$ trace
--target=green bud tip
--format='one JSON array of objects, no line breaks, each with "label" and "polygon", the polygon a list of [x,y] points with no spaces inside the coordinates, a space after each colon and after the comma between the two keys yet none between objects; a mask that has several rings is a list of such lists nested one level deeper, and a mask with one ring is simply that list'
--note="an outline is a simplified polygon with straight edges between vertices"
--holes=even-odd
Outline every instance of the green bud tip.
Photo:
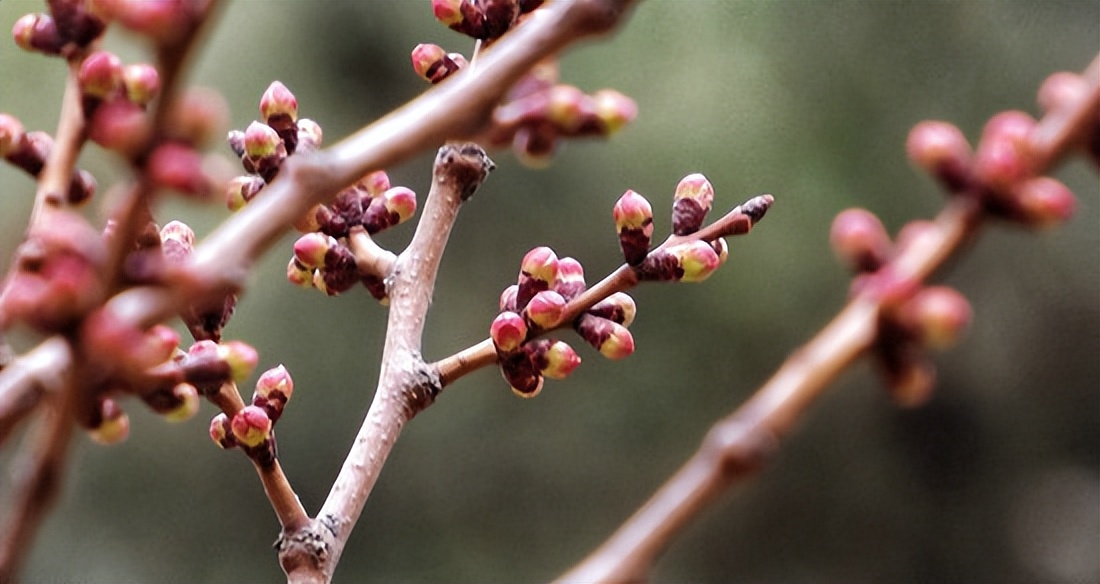
[{"label": "green bud tip", "polygon": [[248,127],[245,132],[244,139],[244,151],[251,159],[259,159],[271,157],[277,154],[281,140],[277,132],[269,126],[263,123],[254,121]]}]

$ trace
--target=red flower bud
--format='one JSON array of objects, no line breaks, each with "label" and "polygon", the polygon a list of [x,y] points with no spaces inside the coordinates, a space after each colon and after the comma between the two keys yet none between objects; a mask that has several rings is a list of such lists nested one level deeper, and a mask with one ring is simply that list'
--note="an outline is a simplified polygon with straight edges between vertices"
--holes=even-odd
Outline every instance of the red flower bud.
[{"label": "red flower bud", "polygon": [[909,158],[918,166],[943,183],[954,192],[958,192],[969,186],[968,167],[971,154],[970,146],[960,130],[947,122],[937,121],[925,121],[918,124],[909,132],[906,147]]},{"label": "red flower bud", "polygon": [[159,95],[160,85],[159,74],[154,66],[147,64],[133,64],[123,67],[122,75],[127,97],[130,101],[142,106],[146,105]]},{"label": "red flower bud", "polygon": [[540,374],[550,379],[564,379],[581,363],[581,359],[569,345],[561,341],[545,339],[540,339],[527,345],[531,361]]},{"label": "red flower bud", "polygon": [[250,449],[259,446],[270,438],[273,423],[263,408],[252,405],[245,407],[233,417],[230,423],[232,434],[238,443]]},{"label": "red flower bud", "polygon": [[858,272],[870,272],[879,268],[887,259],[892,249],[888,234],[878,217],[864,209],[853,208],[843,211],[834,218],[830,233],[830,242],[834,252],[848,267]]},{"label": "red flower bud", "polygon": [[86,96],[102,99],[106,99],[123,88],[123,67],[120,59],[111,52],[101,50],[90,55],[84,59],[79,70],[78,79],[82,93]]},{"label": "red flower bud", "polygon": [[516,351],[526,339],[528,332],[527,324],[521,316],[515,312],[505,311],[498,315],[494,320],[490,329],[490,335],[498,352],[507,354]]},{"label": "red flower bud", "polygon": [[1072,192],[1060,181],[1047,177],[1037,177],[1025,181],[1018,187],[1014,193],[1021,220],[1027,225],[1041,228],[1053,226],[1063,223],[1073,215],[1076,205],[1076,201]]},{"label": "red flower bud", "polygon": [[899,317],[908,328],[916,332],[921,342],[926,346],[936,349],[945,349],[954,344],[968,326],[971,319],[971,308],[965,297],[954,289],[943,286],[932,286],[920,290],[900,307]]}]

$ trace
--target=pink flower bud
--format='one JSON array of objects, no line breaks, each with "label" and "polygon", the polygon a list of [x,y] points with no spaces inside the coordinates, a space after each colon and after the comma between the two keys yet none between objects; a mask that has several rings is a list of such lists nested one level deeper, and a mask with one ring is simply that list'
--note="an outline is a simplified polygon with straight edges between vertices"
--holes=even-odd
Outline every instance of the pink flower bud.
[{"label": "pink flower bud", "polygon": [[455,53],[448,54],[439,45],[429,44],[419,44],[412,50],[411,57],[414,70],[420,77],[433,84],[439,83],[457,71],[466,64],[466,60],[461,54]]},{"label": "pink flower bud", "polygon": [[281,81],[273,81],[262,95],[259,107],[264,121],[270,124],[275,118],[288,118],[292,122],[296,121],[298,116],[298,106],[296,98]]},{"label": "pink flower bud", "polygon": [[257,381],[252,401],[253,405],[263,408],[274,424],[280,417],[286,404],[293,394],[293,381],[284,366],[280,365],[264,372]]},{"label": "pink flower bud", "polygon": [[288,282],[300,287],[309,288],[313,287],[314,271],[313,269],[303,265],[296,257],[292,257],[288,264],[286,273]]},{"label": "pink flower bud", "polygon": [[1045,111],[1050,111],[1071,106],[1084,96],[1087,91],[1088,85],[1080,74],[1069,72],[1057,72],[1046,78],[1040,87],[1037,100],[1041,108]]},{"label": "pink flower bud", "polygon": [[297,120],[297,136],[298,142],[295,153],[306,153],[318,150],[322,144],[323,140],[323,132],[321,126],[311,119],[304,118]]},{"label": "pink flower bud", "polygon": [[270,438],[273,423],[263,408],[252,405],[245,407],[233,417],[230,424],[233,436],[239,444],[249,448],[254,448],[260,445]]},{"label": "pink flower bud", "polygon": [[519,286],[516,284],[512,284],[503,290],[500,296],[498,305],[500,311],[516,311],[516,300]]},{"label": "pink flower bud", "polygon": [[534,295],[524,310],[527,317],[533,324],[545,330],[558,325],[567,302],[558,292],[551,290],[544,290]]},{"label": "pink flower bud", "polygon": [[220,413],[212,418],[209,428],[209,434],[214,443],[223,449],[229,449],[238,446],[233,434],[230,420],[225,413]]},{"label": "pink flower bud", "polygon": [[625,358],[634,352],[634,340],[628,329],[624,326],[607,319],[586,314],[581,316],[577,323],[576,328],[581,337],[608,359],[616,360]]},{"label": "pink flower bud", "polygon": [[553,126],[546,124],[541,124],[534,127],[522,127],[517,130],[513,138],[513,151],[517,158],[524,166],[534,169],[545,169],[549,166],[556,148],[558,134]]},{"label": "pink flower bud", "polygon": [[613,216],[619,237],[620,245],[627,263],[631,265],[638,265],[644,260],[648,252],[653,230],[653,218],[651,205],[645,197],[632,190],[627,190],[618,200],[613,208]]},{"label": "pink flower bud", "polygon": [[229,210],[233,211],[237,211],[244,207],[246,204],[256,197],[266,184],[261,177],[251,175],[243,175],[232,178],[226,188],[226,203]]},{"label": "pink flower bud", "polygon": [[318,232],[303,234],[294,244],[294,251],[295,257],[305,268],[317,268],[325,265],[325,258],[330,249],[339,244],[335,238]]},{"label": "pink flower bud", "polygon": [[12,29],[12,34],[16,45],[27,51],[36,51],[51,55],[59,54],[67,41],[61,36],[54,18],[47,14],[27,14],[16,21]]},{"label": "pink flower bud", "polygon": [[1076,201],[1072,192],[1060,181],[1047,177],[1038,177],[1024,181],[1014,192],[1016,202],[1019,209],[1020,219],[1027,225],[1041,228],[1054,226],[1063,223],[1073,215],[1076,205]]},{"label": "pink flower bud", "polygon": [[521,262],[521,269],[518,281],[519,288],[516,300],[516,306],[520,309],[524,308],[533,296],[538,292],[552,288],[557,278],[558,258],[551,248],[544,246],[540,246],[529,251]]},{"label": "pink flower bud", "polygon": [[604,135],[610,135],[615,133],[635,119],[637,115],[637,107],[635,101],[616,90],[605,89],[597,92],[592,96],[595,102],[596,117],[604,127]]},{"label": "pink flower bud", "polygon": [[384,200],[386,210],[397,217],[397,223],[401,223],[409,219],[414,216],[417,208],[416,194],[409,188],[400,186],[391,188],[384,192],[381,198]]},{"label": "pink flower bud", "polygon": [[830,233],[830,242],[837,257],[856,272],[869,272],[878,269],[887,259],[891,251],[891,244],[886,230],[876,215],[864,209],[854,208],[843,211],[834,218]]},{"label": "pink flower bud", "polygon": [[623,292],[616,292],[592,306],[587,312],[590,314],[613,321],[628,328],[632,323],[636,315],[636,305],[631,296]]},{"label": "pink flower bud", "polygon": [[105,398],[100,402],[99,423],[89,430],[89,437],[94,441],[102,445],[112,445],[120,443],[127,439],[130,431],[130,421],[128,416],[121,408],[115,400],[110,398]]},{"label": "pink flower bud", "polygon": [[579,261],[571,257],[559,258],[557,280],[553,288],[557,292],[568,301],[574,298],[585,291],[586,287],[583,268]]},{"label": "pink flower bud", "polygon": [[918,166],[943,183],[951,190],[957,192],[965,188],[969,182],[967,169],[971,154],[970,146],[960,130],[954,125],[940,121],[923,121],[915,126],[910,132],[907,141],[906,147],[909,158]]},{"label": "pink flower bud", "polygon": [[517,350],[526,339],[528,332],[528,327],[522,316],[514,312],[506,311],[498,315],[494,320],[490,329],[490,335],[499,353],[511,353]]},{"label": "pink flower bud", "polygon": [[67,196],[67,203],[75,206],[80,205],[90,200],[95,193],[97,185],[95,178],[90,172],[82,169],[77,169],[73,171],[72,178]]},{"label": "pink flower bud", "polygon": [[123,88],[123,67],[120,59],[111,52],[101,50],[90,55],[84,59],[79,70],[78,79],[82,93],[86,96],[102,99],[107,98]]},{"label": "pink flower bud", "polygon": [[229,366],[231,379],[239,383],[251,375],[258,362],[258,354],[255,348],[241,341],[229,341],[218,345],[218,354]]},{"label": "pink flower bud", "polygon": [[165,420],[171,422],[180,422],[188,420],[198,412],[200,407],[200,400],[198,391],[193,385],[186,383],[182,383],[175,386],[172,390],[172,396],[178,401],[178,405],[172,409],[162,414]]},{"label": "pink flower bud", "polygon": [[673,206],[672,222],[674,234],[682,236],[696,232],[702,225],[707,213],[711,210],[714,194],[713,188],[704,175],[696,173],[682,178],[675,190]]},{"label": "pink flower bud", "polygon": [[211,183],[204,174],[202,157],[193,148],[177,143],[165,143],[157,147],[149,157],[148,166],[149,175],[153,182],[161,186],[173,189],[187,195],[199,197],[205,197],[211,193]]},{"label": "pink flower bud", "polygon": [[464,19],[462,12],[462,0],[432,0],[433,13],[436,19],[443,24],[450,27],[463,21]]},{"label": "pink flower bud", "polygon": [[117,98],[106,102],[95,109],[89,128],[89,139],[107,149],[115,151],[125,156],[135,156],[145,146],[151,131],[149,118],[140,106],[125,99]]},{"label": "pink flower bud", "polygon": [[546,116],[550,122],[563,132],[569,134],[578,132],[584,123],[594,116],[595,102],[578,88],[570,85],[556,85],[549,90]]},{"label": "pink flower bud", "polygon": [[541,375],[551,379],[564,379],[581,363],[581,359],[573,349],[566,343],[561,341],[545,339],[541,339],[528,344],[529,352],[531,361]]},{"label": "pink flower bud", "polygon": [[1018,111],[1006,111],[998,114],[989,120],[983,130],[982,139],[975,156],[974,171],[978,179],[987,187],[997,193],[1003,195],[1009,191],[1013,185],[1032,175],[1031,163],[1028,152],[1027,138],[1036,124],[1035,120],[1026,113]]},{"label": "pink flower bud", "polygon": [[679,259],[680,268],[683,272],[679,280],[683,282],[700,282],[707,279],[719,266],[719,259],[713,248],[706,242],[697,240],[672,247],[668,251]]},{"label": "pink flower bud", "polygon": [[971,308],[965,297],[954,289],[943,286],[933,286],[922,289],[900,307],[900,317],[907,326],[916,332],[924,345],[934,349],[945,349],[953,345],[967,328],[971,319]]},{"label": "pink flower bud", "polygon": [[367,193],[370,198],[376,198],[381,196],[387,191],[391,189],[391,183],[387,173],[384,171],[374,171],[366,175],[355,184],[362,187]]},{"label": "pink flower bud", "polygon": [[125,87],[127,99],[141,106],[145,106],[158,96],[160,88],[159,74],[154,66],[147,64],[132,64],[124,67],[122,71],[123,83]]},{"label": "pink flower bud", "polygon": [[254,121],[248,127],[245,132],[244,141],[245,154],[252,159],[258,159],[276,157],[281,140],[277,132],[272,128],[266,124]]}]

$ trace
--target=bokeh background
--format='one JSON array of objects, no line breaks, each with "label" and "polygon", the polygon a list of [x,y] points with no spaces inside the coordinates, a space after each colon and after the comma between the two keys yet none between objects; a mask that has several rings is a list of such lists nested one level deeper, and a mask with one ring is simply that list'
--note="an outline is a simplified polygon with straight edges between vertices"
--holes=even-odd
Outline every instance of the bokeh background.
[{"label": "bokeh background", "polygon": [[[610,142],[568,143],[548,171],[526,170],[506,151],[494,155],[500,167],[463,211],[447,253],[427,328],[425,355],[435,360],[484,338],[501,289],[513,280],[522,254],[538,244],[581,259],[591,282],[620,263],[609,210],[624,189],[634,188],[665,209],[680,176],[703,171],[714,184],[721,209],[765,191],[776,195],[775,208],[750,236],[731,241],[731,262],[702,285],[647,285],[637,290],[636,354],[623,362],[608,362],[577,342],[585,364],[567,381],[550,383],[536,400],[515,399],[495,370],[480,371],[451,387],[403,433],[343,557],[336,582],[532,582],[552,579],[593,549],[693,452],[711,423],[738,405],[843,305],[848,277],[826,245],[830,220],[841,209],[858,205],[877,212],[893,232],[909,219],[931,217],[943,202],[936,185],[909,166],[903,151],[908,128],[924,118],[950,119],[975,139],[988,116],[1007,108],[1034,111],[1035,89],[1051,71],[1083,69],[1100,49],[1100,5],[1095,2],[862,2],[653,0],[643,3],[616,38],[576,48],[563,58],[563,78],[589,91],[613,86],[637,99],[640,119]],[[735,491],[673,545],[654,573],[654,582],[851,583],[1086,583],[1100,579],[1100,401],[1100,255],[1097,177],[1091,165],[1075,160],[1057,172],[1079,195],[1078,214],[1060,229],[1038,233],[995,225],[941,276],[973,301],[976,323],[960,346],[938,357],[940,387],[931,404],[909,412],[893,407],[866,363],[849,371],[815,407],[762,476]],[[171,426],[131,402],[133,432],[125,445],[102,449],[79,435],[61,501],[43,530],[25,573],[26,582],[264,582],[282,578],[271,545],[278,527],[250,466],[238,453],[217,450],[205,435],[211,407],[187,423]],[[224,91],[236,128],[258,117],[257,99],[271,80],[280,79],[297,94],[303,115],[321,122],[330,143],[426,89],[408,68],[408,51],[424,40],[469,53],[470,42],[432,21],[429,1],[244,1],[230,3],[195,63],[192,82]],[[265,368],[284,362],[296,379],[296,394],[279,428],[281,458],[308,511],[319,508],[371,399],[386,313],[361,290],[334,299],[291,287],[282,276],[293,238],[287,236],[261,264],[226,334],[257,345]],[[58,61],[23,53],[7,40],[0,44],[0,110],[18,115],[28,128],[53,130],[65,70]],[[12,250],[19,240],[33,199],[33,181],[8,167],[0,168],[0,249]],[[158,215],[185,218],[205,234],[227,213],[220,207],[166,202]],[[431,154],[390,170],[394,182],[427,193]],[[119,162],[91,147],[81,160],[107,186],[126,172]],[[141,41],[114,31],[106,43],[130,62],[146,58]],[[0,18],[6,27],[42,2],[2,0]],[[399,250],[412,232],[407,225],[382,239]],[[659,213],[656,233],[667,233],[669,219]],[[21,333],[12,340],[23,349],[35,340]]]}]

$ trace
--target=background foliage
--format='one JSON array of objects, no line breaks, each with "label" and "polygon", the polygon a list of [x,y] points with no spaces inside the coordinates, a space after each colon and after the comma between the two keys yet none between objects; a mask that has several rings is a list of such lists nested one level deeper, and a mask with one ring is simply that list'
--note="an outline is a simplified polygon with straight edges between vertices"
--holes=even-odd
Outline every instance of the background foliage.
[{"label": "background foliage", "polygon": [[[712,421],[736,406],[844,303],[847,275],[832,259],[826,238],[832,215],[854,204],[877,212],[892,231],[910,218],[931,216],[942,202],[935,186],[907,165],[903,145],[909,127],[925,117],[952,120],[973,139],[989,115],[1006,108],[1033,110],[1035,90],[1049,72],[1084,68],[1097,50],[1100,4],[1093,2],[860,3],[651,0],[642,4],[619,37],[568,54],[562,76],[586,90],[613,86],[638,100],[640,119],[610,143],[569,143],[546,172],[524,170],[507,152],[495,155],[500,168],[464,210],[441,272],[424,352],[432,360],[485,338],[500,290],[514,279],[522,253],[540,243],[582,260],[591,282],[621,262],[609,212],[622,190],[634,188],[663,208],[680,176],[699,170],[715,184],[718,207],[728,208],[761,191],[776,194],[776,205],[753,235],[731,242],[731,262],[703,285],[647,286],[637,290],[636,355],[618,364],[582,350],[585,363],[567,382],[552,382],[533,402],[513,398],[495,370],[483,371],[452,386],[404,432],[340,564],[337,582],[509,582],[546,580],[560,573],[604,539],[694,449]],[[1079,196],[1079,212],[1066,227],[1039,235],[993,228],[944,277],[973,301],[977,322],[961,346],[940,357],[940,391],[924,409],[902,412],[889,404],[869,366],[853,370],[812,412],[769,470],[685,534],[660,565],[654,581],[835,582],[1095,582],[1100,575],[1098,539],[1100,292],[1097,179],[1089,165],[1074,161],[1058,174]],[[240,582],[282,578],[271,548],[278,526],[246,459],[218,451],[205,436],[209,410],[183,425],[168,425],[135,405],[131,440],[108,450],[80,438],[62,502],[46,525],[26,573],[27,581]],[[257,117],[256,102],[269,81],[279,78],[297,94],[303,115],[321,122],[330,143],[424,90],[406,63],[411,46],[428,40],[469,53],[467,41],[433,22],[428,1],[231,2],[194,69],[193,82],[223,89],[237,128]],[[385,314],[362,290],[333,300],[289,286],[282,277],[292,238],[262,264],[227,333],[259,347],[262,368],[285,362],[298,388],[278,433],[283,464],[311,513],[320,505],[366,409],[377,374]],[[64,73],[61,63],[26,53],[0,42],[0,109],[18,115],[29,129],[53,130]],[[8,167],[0,168],[0,250],[18,243],[32,203],[33,181]],[[223,208],[166,202],[161,218],[186,217],[202,235],[225,214]],[[391,172],[394,181],[426,194],[430,173],[429,155]],[[81,160],[107,186],[122,168],[92,147]],[[0,1],[0,22],[42,9],[39,1]],[[143,55],[121,34],[107,41],[129,63]],[[400,227],[383,239],[398,250],[412,232]],[[668,232],[668,218],[657,214],[657,234]]]}]

